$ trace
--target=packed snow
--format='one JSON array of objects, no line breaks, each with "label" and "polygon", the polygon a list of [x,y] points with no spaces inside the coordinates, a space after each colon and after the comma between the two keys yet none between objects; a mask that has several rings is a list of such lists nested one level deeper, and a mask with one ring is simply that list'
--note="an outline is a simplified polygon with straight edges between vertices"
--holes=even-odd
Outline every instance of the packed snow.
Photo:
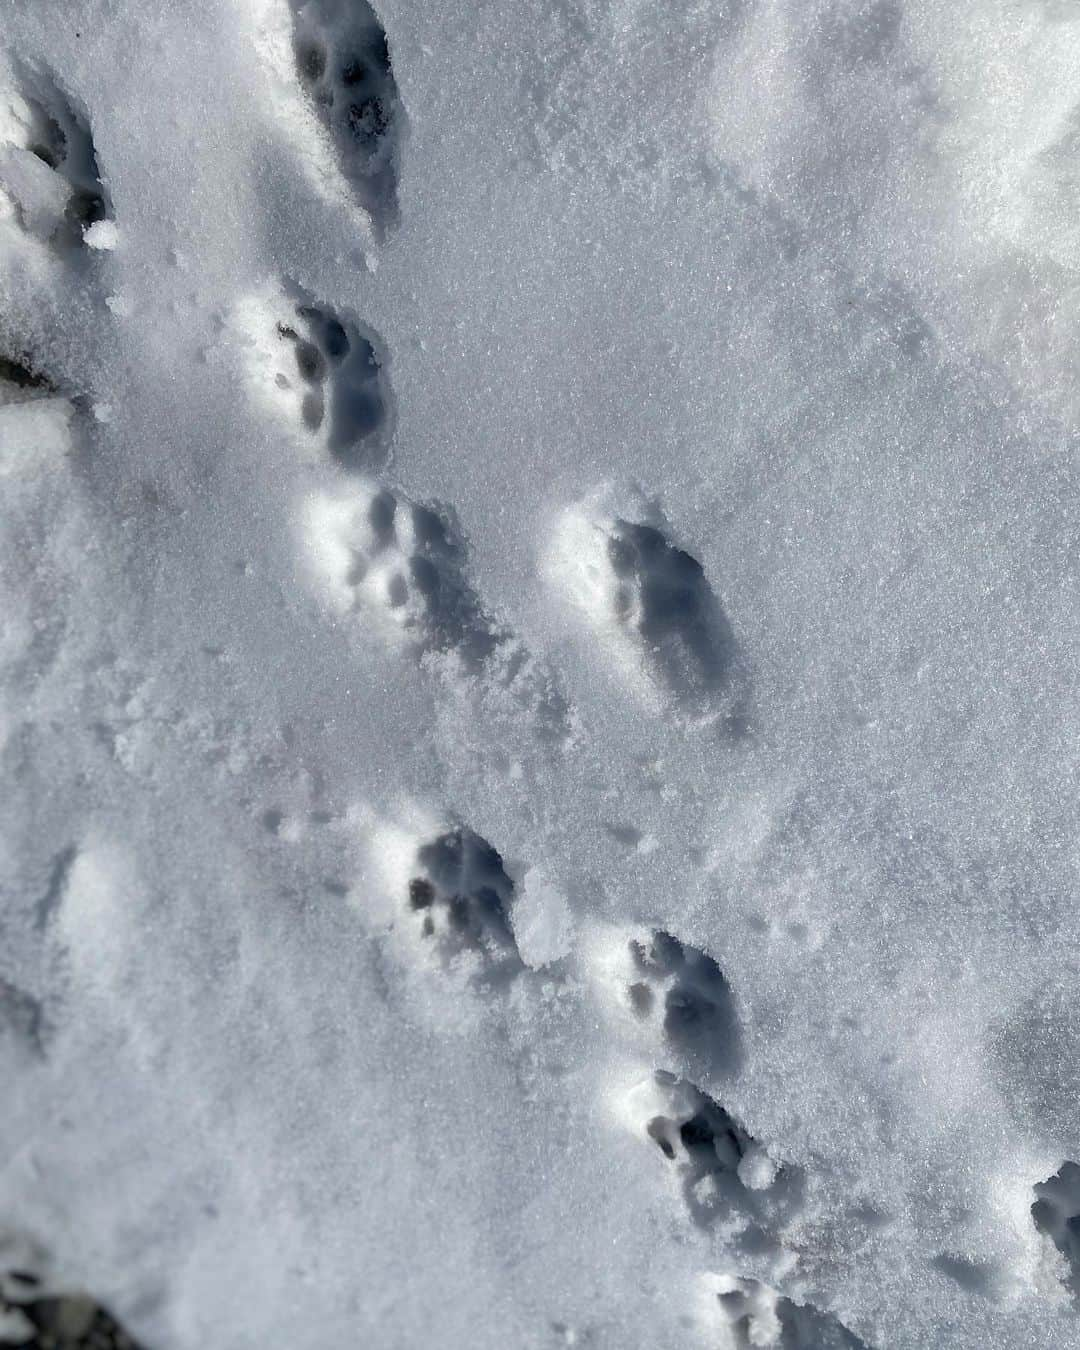
[{"label": "packed snow", "polygon": [[1080,960],[1077,733],[1080,729],[1080,5],[1068,0],[228,0],[5,0],[0,12],[0,1344],[191,1350],[491,1348],[894,1350],[1080,1347]]}]

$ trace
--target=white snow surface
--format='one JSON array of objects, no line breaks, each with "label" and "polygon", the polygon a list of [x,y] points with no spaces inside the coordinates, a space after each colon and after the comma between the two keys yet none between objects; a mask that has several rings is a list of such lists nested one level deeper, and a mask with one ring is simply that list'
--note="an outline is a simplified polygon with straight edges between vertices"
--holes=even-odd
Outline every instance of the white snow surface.
[{"label": "white snow surface", "polygon": [[[1080,5],[1068,0],[381,0],[2,0],[0,30],[0,1257],[102,1301],[148,1350],[838,1347],[1079,1347],[1080,970],[1077,734],[1080,730]],[[24,1315],[8,1310],[0,1338],[25,1336]]]}]

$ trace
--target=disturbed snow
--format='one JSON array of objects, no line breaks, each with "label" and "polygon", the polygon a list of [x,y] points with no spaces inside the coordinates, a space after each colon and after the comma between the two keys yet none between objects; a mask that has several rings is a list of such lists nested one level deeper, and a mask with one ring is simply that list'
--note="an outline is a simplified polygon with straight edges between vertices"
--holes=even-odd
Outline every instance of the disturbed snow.
[{"label": "disturbed snow", "polygon": [[1080,11],[1066,0],[956,6],[941,0],[379,0],[191,0],[179,5],[6,0],[0,37],[0,748],[0,1339],[88,1335],[91,1296],[149,1350],[260,1347],[1080,1347],[1080,934],[1076,918],[1078,451]]}]

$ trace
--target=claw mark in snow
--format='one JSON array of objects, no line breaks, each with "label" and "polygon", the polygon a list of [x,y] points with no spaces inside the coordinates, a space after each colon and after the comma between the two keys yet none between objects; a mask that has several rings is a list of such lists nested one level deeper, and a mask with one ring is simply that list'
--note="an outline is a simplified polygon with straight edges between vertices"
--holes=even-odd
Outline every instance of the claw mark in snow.
[{"label": "claw mark in snow", "polygon": [[46,927],[62,900],[66,891],[73,866],[78,855],[78,850],[73,846],[67,846],[54,858],[45,892],[37,903],[35,915],[38,928]]}]

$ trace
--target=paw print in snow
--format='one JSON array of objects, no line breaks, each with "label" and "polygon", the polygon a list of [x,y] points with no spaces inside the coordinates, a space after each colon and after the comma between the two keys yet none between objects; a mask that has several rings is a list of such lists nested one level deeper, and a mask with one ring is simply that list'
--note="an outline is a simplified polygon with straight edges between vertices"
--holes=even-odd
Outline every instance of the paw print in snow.
[{"label": "paw print in snow", "polygon": [[11,203],[17,220],[27,234],[61,246],[88,244],[97,247],[112,247],[111,203],[102,181],[88,117],[47,72],[24,69],[17,84],[0,103],[0,189]]},{"label": "paw print in snow", "polygon": [[384,235],[398,220],[397,184],[405,118],[393,71],[386,33],[368,0],[292,0],[294,23],[294,51],[298,76],[334,142],[341,167],[363,206],[370,213],[377,231]]},{"label": "paw print in snow", "polygon": [[454,828],[418,848],[415,872],[408,884],[408,910],[415,919],[422,937],[434,942],[448,961],[466,952],[481,956],[485,967],[514,971],[522,966],[510,922],[514,888],[497,850],[468,828]]},{"label": "paw print in snow", "polygon": [[417,504],[389,489],[364,484],[345,497],[320,497],[309,506],[308,535],[314,559],[330,586],[332,598],[342,610],[377,612],[419,652],[454,651],[467,668],[475,670],[491,653],[499,640],[464,574],[465,546],[452,518],[441,510]]},{"label": "paw print in snow", "polygon": [[129,1350],[138,1350],[138,1346],[114,1317],[93,1299],[85,1295],[56,1290],[48,1286],[37,1272],[20,1263],[0,1269],[0,1344],[26,1347],[30,1350]]},{"label": "paw print in snow", "polygon": [[672,542],[661,525],[630,520],[587,503],[566,512],[557,532],[549,566],[552,575],[598,631],[622,652],[627,670],[648,676],[645,685],[667,710],[681,713],[693,722],[719,722],[733,733],[744,729],[746,691],[733,631],[698,560]]},{"label": "paw print in snow", "polygon": [[746,1220],[758,1220],[761,1207],[754,1192],[767,1192],[781,1175],[776,1163],[719,1103],[686,1080],[662,1069],[631,1092],[628,1104],[634,1123],[677,1171],[690,1216],[701,1226],[708,1226],[722,1216],[736,1213]]},{"label": "paw print in snow", "polygon": [[731,991],[717,963],[711,957],[661,930],[654,930],[645,938],[633,938],[627,946],[631,962],[631,981],[625,989],[629,1005],[638,1020],[658,1023],[670,1045],[708,1073],[735,1073],[741,1061],[741,1039]]},{"label": "paw print in snow", "polygon": [[308,431],[322,436],[333,458],[346,469],[362,470],[380,467],[386,460],[390,431],[390,392],[376,338],[362,334],[355,325],[342,320],[327,307],[320,307],[304,296],[294,307],[294,313],[277,323],[277,333],[292,354],[292,369],[279,367],[275,379],[278,389],[295,392],[300,404],[300,420]]},{"label": "paw print in snow", "polygon": [[760,1255],[770,1253],[778,1258],[784,1251],[783,1229],[803,1205],[805,1181],[802,1170],[788,1163],[781,1165],[718,1101],[687,1080],[661,1069],[639,1084],[622,1101],[621,1112],[635,1133],[655,1146],[678,1180],[689,1218],[701,1228],[716,1228],[735,1246]]}]

